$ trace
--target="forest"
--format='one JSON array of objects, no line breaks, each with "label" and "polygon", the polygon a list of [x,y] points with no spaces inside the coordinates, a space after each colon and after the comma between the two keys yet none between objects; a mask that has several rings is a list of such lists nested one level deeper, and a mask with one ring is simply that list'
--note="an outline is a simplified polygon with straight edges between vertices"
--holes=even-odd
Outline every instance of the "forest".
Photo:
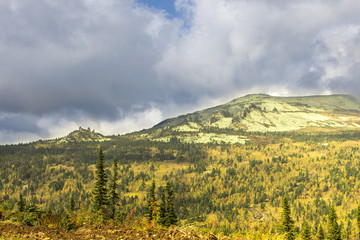
[{"label": "forest", "polygon": [[[68,142],[42,141],[26,144],[0,146],[0,166],[1,216],[3,220],[32,225],[51,224],[71,229],[90,223],[110,221],[144,227],[155,226],[167,228],[170,224],[165,224],[159,220],[166,202],[173,202],[173,213],[177,220],[171,223],[180,226],[193,226],[202,231],[213,233],[217,235],[243,239],[289,239],[319,239],[319,232],[329,239],[354,239],[358,237],[359,214],[358,206],[360,195],[360,161],[359,144],[360,134],[355,131],[335,131],[330,133],[316,132],[268,133],[244,133],[249,140],[244,144],[209,143],[205,144],[182,143],[175,135],[167,143],[142,138],[140,133],[121,136],[113,136],[107,141]],[[94,212],[94,191],[98,177],[99,146],[103,151],[104,167],[103,175],[107,178],[105,187],[118,194],[112,205],[113,211],[104,210],[99,214],[100,207]],[[284,226],[284,214],[286,206],[284,198],[288,201],[290,236]],[[169,191],[173,192],[173,197],[168,201]],[[114,157],[118,164],[114,169]],[[333,238],[328,237],[335,231]]]}]

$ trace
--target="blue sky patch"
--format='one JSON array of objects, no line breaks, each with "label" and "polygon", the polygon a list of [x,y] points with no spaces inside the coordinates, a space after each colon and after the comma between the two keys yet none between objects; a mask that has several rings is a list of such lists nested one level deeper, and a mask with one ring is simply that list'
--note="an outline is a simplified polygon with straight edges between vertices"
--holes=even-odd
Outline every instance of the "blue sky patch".
[{"label": "blue sky patch", "polygon": [[172,16],[176,17],[178,13],[176,11],[174,4],[174,0],[137,0],[138,2],[154,8],[165,10],[170,16]]}]

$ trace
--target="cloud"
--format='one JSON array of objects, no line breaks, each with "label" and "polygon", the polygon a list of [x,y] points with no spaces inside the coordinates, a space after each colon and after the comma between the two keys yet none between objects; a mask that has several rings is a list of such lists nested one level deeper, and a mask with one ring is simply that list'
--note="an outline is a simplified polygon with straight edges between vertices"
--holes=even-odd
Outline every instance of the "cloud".
[{"label": "cloud", "polygon": [[340,1],[318,0],[293,1],[237,0],[176,0],[177,17],[170,17],[163,11],[148,7],[133,0],[76,1],[68,0],[57,2],[46,0],[23,1],[22,0],[0,1],[0,143],[34,140],[40,138],[57,137],[65,134],[79,126],[90,127],[106,134],[116,134],[148,127],[165,118],[217,104],[248,93],[260,92],[293,95],[330,93],[341,91],[359,96],[360,90],[357,86],[360,64],[360,2],[356,0]]},{"label": "cloud", "polygon": [[316,1],[306,1],[284,4],[284,1],[231,1],[199,0],[197,1],[178,1],[178,6],[191,12],[192,18],[189,31],[181,37],[180,41],[166,52],[165,56],[157,66],[158,71],[164,79],[172,79],[176,88],[186,91],[190,85],[193,92],[218,96],[228,94],[233,90],[245,93],[252,88],[256,88],[265,92],[270,87],[286,85],[289,92],[296,93],[333,91],[328,83],[337,75],[345,76],[353,63],[359,60],[359,54],[351,54],[359,51],[360,47],[359,43],[356,39],[359,33],[360,20],[356,12],[360,9],[360,4],[355,1],[340,2]]},{"label": "cloud", "polygon": [[19,1],[11,1],[16,4],[2,4],[3,18],[1,29],[9,30],[0,35],[0,50],[3,56],[0,60],[3,75],[0,91],[0,110],[14,112],[25,112],[33,114],[41,114],[71,108],[80,109],[95,117],[116,119],[118,106],[128,110],[130,105],[148,102],[148,98],[156,98],[156,79],[152,65],[161,58],[161,50],[172,35],[172,28],[174,24],[161,13],[138,7],[134,1],[75,1],[67,1],[59,3],[43,0],[36,0],[30,4]]}]

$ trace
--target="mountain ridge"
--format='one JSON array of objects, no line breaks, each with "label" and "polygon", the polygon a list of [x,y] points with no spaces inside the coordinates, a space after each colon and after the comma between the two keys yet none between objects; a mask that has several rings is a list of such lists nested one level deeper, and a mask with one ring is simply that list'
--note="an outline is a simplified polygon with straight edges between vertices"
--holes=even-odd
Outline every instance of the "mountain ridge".
[{"label": "mountain ridge", "polygon": [[[172,118],[167,119],[154,126],[152,129],[169,128],[176,128],[181,131],[181,127],[192,125],[190,129],[195,130],[194,124],[199,125],[198,129],[209,127],[227,128],[235,130],[256,131],[264,132],[269,131],[289,131],[302,129],[310,127],[356,127],[360,121],[360,106],[356,98],[350,95],[342,94],[286,97],[272,96],[265,94],[250,94],[243,97],[237,98],[227,103],[191,113]],[[354,119],[343,119],[350,116]],[[293,127],[286,123],[287,120]],[[275,113],[280,115],[276,117]],[[335,115],[339,115],[336,119]],[[355,125],[351,122],[355,122]]]},{"label": "mountain ridge", "polygon": [[[244,143],[246,138],[241,135],[241,133],[248,132],[269,132],[302,131],[347,130],[360,129],[360,105],[358,100],[353,96],[345,94],[320,95],[304,96],[274,96],[259,93],[261,94],[250,94],[237,98],[223,104],[170,118],[164,120],[150,128],[126,134],[124,135],[143,136],[148,139],[158,141],[170,141],[171,136],[176,136],[181,140],[186,142],[205,143],[209,142]],[[105,136],[90,129],[79,127],[80,128],[61,138],[45,140],[38,140],[57,144],[83,142],[101,142],[111,140],[113,136]]]}]

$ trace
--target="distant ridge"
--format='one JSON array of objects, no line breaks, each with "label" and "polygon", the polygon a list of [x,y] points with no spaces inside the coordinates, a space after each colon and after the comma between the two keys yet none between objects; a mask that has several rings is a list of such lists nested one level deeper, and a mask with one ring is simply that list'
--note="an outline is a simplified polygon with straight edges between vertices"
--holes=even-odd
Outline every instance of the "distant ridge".
[{"label": "distant ridge", "polygon": [[304,96],[284,97],[272,96],[265,94],[250,94],[243,97],[237,98],[227,103],[199,111],[173,118],[167,119],[154,126],[152,129],[171,128],[177,131],[191,132],[198,131],[205,128],[213,128],[239,130],[260,132],[291,131],[305,129],[353,128],[360,128],[360,106],[356,98],[352,96],[343,94]]}]

